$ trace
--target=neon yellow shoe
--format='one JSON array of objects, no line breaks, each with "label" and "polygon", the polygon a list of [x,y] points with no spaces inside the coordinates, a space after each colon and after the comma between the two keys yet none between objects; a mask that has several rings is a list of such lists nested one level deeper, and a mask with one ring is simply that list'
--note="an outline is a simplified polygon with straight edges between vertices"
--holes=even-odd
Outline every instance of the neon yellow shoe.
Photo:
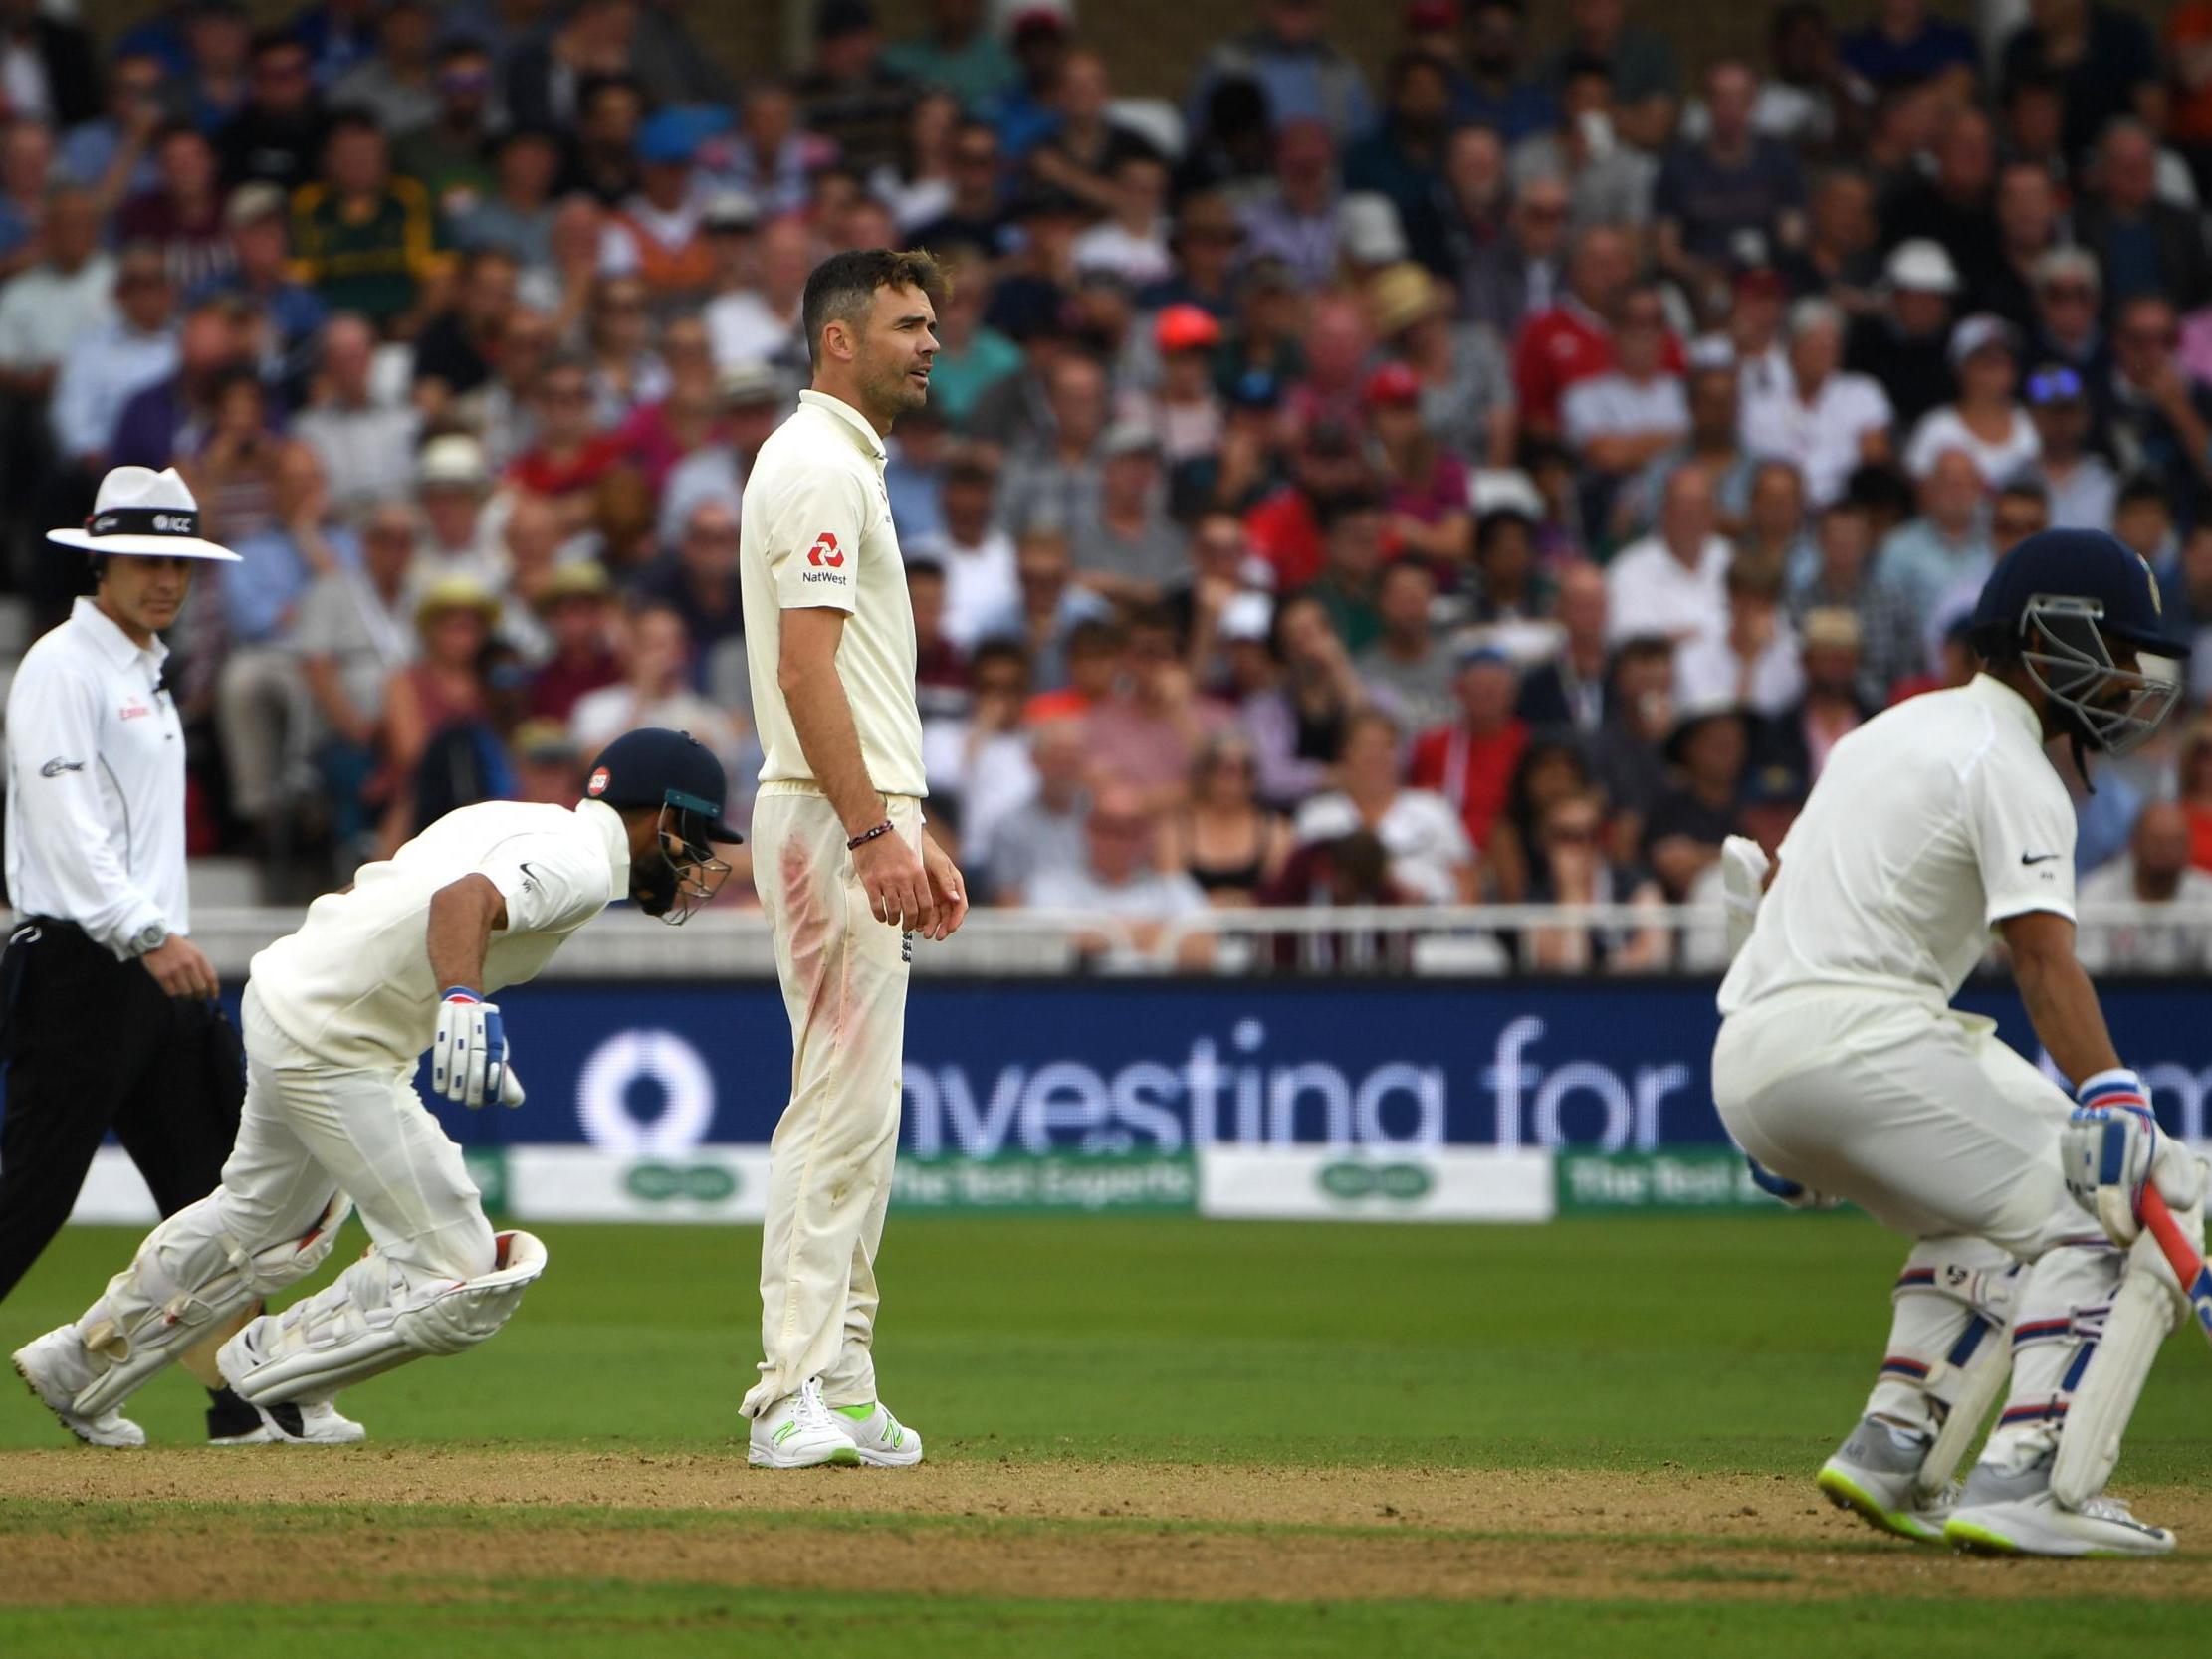
[{"label": "neon yellow shoe", "polygon": [[2112,1558],[2164,1555],[2175,1550],[2176,1538],[2170,1531],[2135,1520],[2125,1502],[2105,1496],[2093,1497],[2076,1509],[2060,1505],[2050,1491],[2051,1456],[2047,1453],[2031,1465],[2010,1471],[1982,1463],[1970,1474],[1964,1497],[1945,1528],[1945,1539],[1952,1547],[1978,1554]]},{"label": "neon yellow shoe", "polygon": [[1944,1529],[1956,1497],[1952,1490],[1931,1494],[1919,1490],[1918,1477],[1929,1443],[1927,1438],[1870,1417],[1863,1419],[1818,1474],[1816,1486],[1834,1505],[1854,1512],[1878,1529],[1916,1543],[1935,1545],[1944,1543]]}]

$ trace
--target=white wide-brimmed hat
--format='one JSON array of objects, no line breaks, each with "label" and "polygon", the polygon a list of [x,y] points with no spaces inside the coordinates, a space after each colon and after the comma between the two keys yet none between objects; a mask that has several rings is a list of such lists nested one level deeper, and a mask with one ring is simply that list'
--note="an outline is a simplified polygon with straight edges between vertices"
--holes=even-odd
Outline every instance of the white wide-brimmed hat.
[{"label": "white wide-brimmed hat", "polygon": [[48,531],[49,541],[97,554],[181,557],[236,562],[240,555],[200,536],[201,515],[191,491],[174,468],[157,473],[145,467],[123,466],[110,471],[101,484],[94,509],[81,528],[59,528]]}]

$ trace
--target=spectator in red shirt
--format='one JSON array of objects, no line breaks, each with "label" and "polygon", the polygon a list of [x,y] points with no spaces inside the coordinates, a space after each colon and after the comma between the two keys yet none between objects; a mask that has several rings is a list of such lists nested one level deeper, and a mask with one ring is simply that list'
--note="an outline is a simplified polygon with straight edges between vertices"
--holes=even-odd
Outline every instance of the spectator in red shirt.
[{"label": "spectator in red shirt", "polygon": [[1566,295],[1556,304],[1531,315],[1523,324],[1514,346],[1513,375],[1523,428],[1549,436],[1559,431],[1561,399],[1567,387],[1613,368],[1612,319],[1634,277],[1628,241],[1620,230],[1593,225],[1579,233],[1569,254]]},{"label": "spectator in red shirt", "polygon": [[1528,726],[1514,715],[1518,678],[1509,660],[1493,647],[1478,644],[1463,655],[1455,690],[1462,711],[1457,723],[1423,733],[1414,744],[1410,776],[1412,787],[1437,790],[1457,809],[1469,837],[1478,851],[1487,849],[1491,828],[1504,804],[1514,772],[1529,738]]},{"label": "spectator in red shirt", "polygon": [[1370,481],[1355,435],[1341,426],[1321,425],[1307,431],[1295,457],[1293,482],[1260,501],[1244,518],[1252,552],[1272,568],[1276,592],[1290,592],[1305,586],[1321,573],[1325,552],[1320,511],[1322,501],[1365,488]]},{"label": "spectator in red shirt", "polygon": [[178,121],[160,130],[151,146],[159,183],[126,199],[115,215],[116,238],[123,243],[150,242],[160,247],[173,284],[182,292],[225,274],[236,265],[236,255],[223,221],[218,159],[209,139],[189,125]]},{"label": "spectator in red shirt", "polygon": [[538,428],[536,441],[509,466],[508,481],[528,493],[549,499],[561,515],[563,532],[573,534],[588,524],[594,510],[594,492],[606,473],[624,458],[621,437],[597,430],[593,416],[594,402],[587,365],[577,357],[562,355],[552,358],[540,372],[532,396]]},{"label": "spectator in red shirt", "polygon": [[971,689],[967,654],[943,632],[947,573],[943,564],[929,558],[909,561],[906,572],[916,638],[916,692],[921,715],[925,721],[961,719],[970,711]]},{"label": "spectator in red shirt", "polygon": [[532,676],[528,701],[529,716],[556,721],[565,728],[576,702],[586,694],[622,680],[624,671],[613,647],[612,586],[603,566],[588,561],[556,567],[536,602],[553,647],[553,657]]}]

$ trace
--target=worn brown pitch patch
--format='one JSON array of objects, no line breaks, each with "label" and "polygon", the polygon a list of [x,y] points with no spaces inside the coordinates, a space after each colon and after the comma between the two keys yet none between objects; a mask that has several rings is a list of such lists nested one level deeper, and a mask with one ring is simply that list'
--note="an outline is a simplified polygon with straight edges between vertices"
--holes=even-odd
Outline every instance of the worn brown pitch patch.
[{"label": "worn brown pitch patch", "polygon": [[[1817,1599],[1874,1594],[1963,1599],[2105,1593],[2188,1599],[2206,1593],[2193,1563],[2025,1563],[1978,1561],[1881,1542],[1821,1503],[1808,1484],[1767,1475],[1211,1467],[1139,1463],[946,1463],[911,1471],[756,1472],[732,1456],[484,1448],[401,1448],[332,1452],[272,1448],[265,1452],[29,1453],[0,1458],[0,1499],[172,1506],[118,1522],[111,1512],[5,1538],[0,1604],[347,1598],[395,1593],[469,1598],[510,1593],[517,1580],[594,1577],[787,1589],[849,1589],[858,1551],[872,1588],[946,1594],[1226,1600],[1390,1597],[1591,1599]],[[2143,1493],[2145,1513],[2212,1541],[2212,1503],[2191,1492]],[[470,1526],[388,1512],[447,1504],[516,1508],[518,1526]],[[238,1505],[299,1504],[322,1512],[311,1526]],[[595,1507],[634,1512],[615,1522],[569,1511]],[[874,1520],[863,1536],[838,1524],[860,1515]],[[694,1511],[662,1525],[650,1512]]]}]

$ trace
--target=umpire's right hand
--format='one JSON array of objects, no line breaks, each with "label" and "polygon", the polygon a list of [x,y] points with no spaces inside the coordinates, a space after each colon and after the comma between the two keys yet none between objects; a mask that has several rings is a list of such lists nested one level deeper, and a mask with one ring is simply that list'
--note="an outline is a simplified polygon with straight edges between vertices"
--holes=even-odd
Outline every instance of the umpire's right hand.
[{"label": "umpire's right hand", "polygon": [[172,997],[200,1000],[215,998],[219,993],[219,978],[209,958],[185,935],[173,934],[157,947],[143,953],[138,959],[159,984],[164,993]]}]

